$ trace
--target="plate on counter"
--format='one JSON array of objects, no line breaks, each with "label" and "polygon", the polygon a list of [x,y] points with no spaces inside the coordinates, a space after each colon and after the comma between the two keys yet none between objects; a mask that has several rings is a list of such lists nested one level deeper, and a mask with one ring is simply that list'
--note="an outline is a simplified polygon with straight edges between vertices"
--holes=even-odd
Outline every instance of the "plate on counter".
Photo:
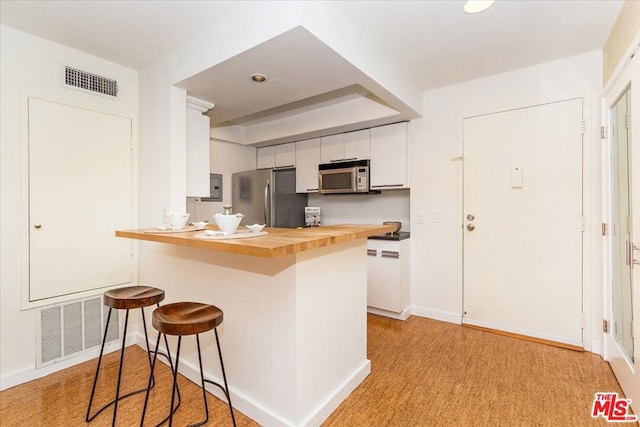
[{"label": "plate on counter", "polygon": [[221,240],[240,239],[258,237],[263,236],[269,234],[265,230],[258,233],[254,233],[248,230],[242,230],[230,235],[226,235],[222,232],[216,232],[213,234],[199,233],[193,236],[194,237],[199,239],[212,240]]},{"label": "plate on counter", "polygon": [[180,233],[196,231],[200,231],[206,229],[206,225],[204,226],[198,227],[191,225],[179,230],[175,230],[169,226],[159,226],[151,228],[144,230],[145,233],[163,234],[170,233]]}]

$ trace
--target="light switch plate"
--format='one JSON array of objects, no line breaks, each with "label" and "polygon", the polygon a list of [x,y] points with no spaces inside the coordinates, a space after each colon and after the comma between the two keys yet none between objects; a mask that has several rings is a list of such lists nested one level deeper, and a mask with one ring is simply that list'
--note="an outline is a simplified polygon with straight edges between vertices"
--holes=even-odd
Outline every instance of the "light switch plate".
[{"label": "light switch plate", "polygon": [[511,184],[512,188],[522,188],[523,186],[523,178],[522,167],[520,166],[516,166],[512,168],[511,173]]}]

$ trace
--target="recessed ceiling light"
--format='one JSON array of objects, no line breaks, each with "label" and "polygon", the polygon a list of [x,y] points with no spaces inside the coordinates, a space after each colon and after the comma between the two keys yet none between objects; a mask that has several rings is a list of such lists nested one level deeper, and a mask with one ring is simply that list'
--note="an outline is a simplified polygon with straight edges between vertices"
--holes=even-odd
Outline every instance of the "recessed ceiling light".
[{"label": "recessed ceiling light", "polygon": [[467,0],[464,6],[464,12],[471,14],[481,12],[489,8],[496,0]]},{"label": "recessed ceiling light", "polygon": [[266,81],[266,76],[262,74],[253,74],[252,76],[251,74],[251,79],[255,82],[261,83],[262,82]]}]

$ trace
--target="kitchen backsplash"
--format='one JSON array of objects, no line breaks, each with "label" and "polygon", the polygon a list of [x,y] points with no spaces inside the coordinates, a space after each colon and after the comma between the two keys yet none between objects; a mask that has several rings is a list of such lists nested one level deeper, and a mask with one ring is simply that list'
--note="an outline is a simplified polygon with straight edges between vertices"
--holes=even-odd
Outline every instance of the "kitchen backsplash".
[{"label": "kitchen backsplash", "polygon": [[[402,231],[410,231],[410,212],[409,208],[410,198],[410,190],[400,190],[384,191],[379,194],[355,195],[330,195],[308,194],[308,206],[316,206],[321,208],[321,217],[322,225],[328,225],[344,223],[365,224],[379,224],[386,220],[402,221]],[[197,198],[187,198],[187,210],[191,215],[190,221],[198,221],[207,219],[211,220],[213,214],[222,212],[222,203],[214,202],[202,202]]]},{"label": "kitchen backsplash", "polygon": [[409,231],[410,223],[410,190],[401,190],[384,191],[379,194],[355,195],[330,195],[308,194],[308,206],[317,206],[321,208],[322,225],[328,225],[344,223],[352,223],[359,224],[372,223],[376,224],[386,220],[402,221],[402,231]]}]

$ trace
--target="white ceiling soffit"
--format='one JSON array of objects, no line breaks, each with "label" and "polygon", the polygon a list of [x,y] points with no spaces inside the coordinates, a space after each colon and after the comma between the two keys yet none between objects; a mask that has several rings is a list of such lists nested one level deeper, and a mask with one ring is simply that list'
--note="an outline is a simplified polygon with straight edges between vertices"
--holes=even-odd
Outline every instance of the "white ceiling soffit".
[{"label": "white ceiling soffit", "polygon": [[[403,114],[389,104],[396,99],[385,101],[371,92],[379,89],[370,78],[322,42],[303,27],[297,27],[284,33],[189,78],[178,84],[192,96],[210,101],[216,105],[209,113],[214,137],[224,139],[223,135],[234,135],[245,139],[232,142],[258,145],[267,143],[284,142],[334,132],[339,132],[418,117],[417,113]],[[249,77],[257,73],[267,76],[266,82],[256,83]],[[245,129],[240,132],[231,132],[227,129],[216,132],[215,128],[240,126]]]}]

